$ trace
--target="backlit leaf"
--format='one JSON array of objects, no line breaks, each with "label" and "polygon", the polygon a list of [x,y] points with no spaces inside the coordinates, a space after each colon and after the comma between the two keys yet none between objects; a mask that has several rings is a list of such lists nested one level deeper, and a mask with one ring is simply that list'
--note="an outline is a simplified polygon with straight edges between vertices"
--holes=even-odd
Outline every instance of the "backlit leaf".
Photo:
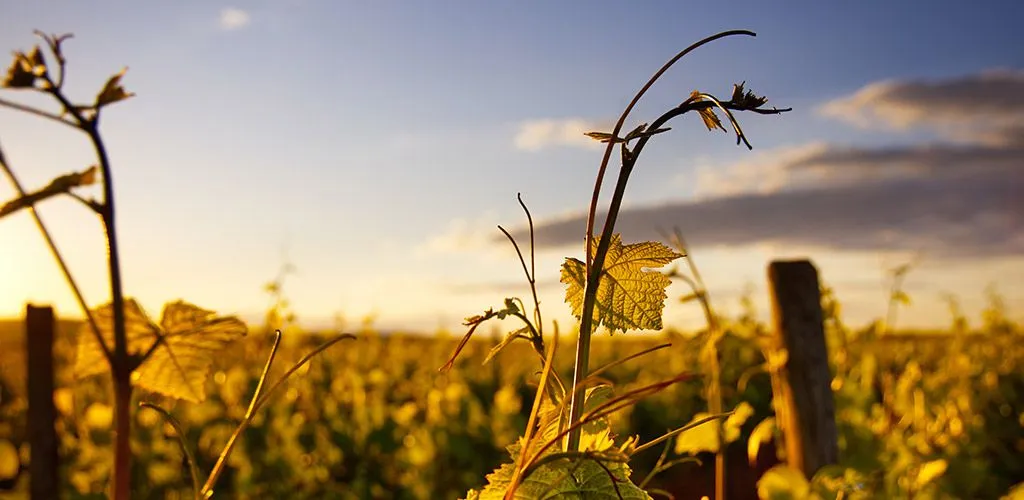
[{"label": "backlit leaf", "polygon": [[[230,343],[246,334],[248,328],[235,317],[218,317],[215,313],[182,301],[167,303],[159,326],[148,318],[134,299],[125,299],[127,350],[129,354],[141,356],[162,336],[162,342],[132,375],[133,383],[141,388],[176,398],[197,402],[205,399],[205,385],[214,356]],[[106,372],[109,368],[98,344],[87,323],[79,334],[78,353],[75,372],[80,377]],[[108,303],[93,312],[101,334],[108,346],[113,346],[113,307]]]},{"label": "backlit leaf", "polygon": [[[613,233],[604,265],[604,273],[597,291],[594,313],[594,326],[603,325],[613,333],[617,330],[661,329],[664,303],[667,296],[665,290],[671,282],[670,278],[656,271],[643,270],[659,268],[682,256],[661,243],[645,242],[623,246],[619,235]],[[566,302],[570,304],[573,314],[581,319],[586,284],[585,263],[573,258],[567,258],[561,270],[561,282],[567,285]],[[594,244],[596,250],[598,242],[595,237]]]},{"label": "backlit leaf", "polygon": [[[701,117],[706,127],[710,130],[720,129],[727,132],[727,130],[711,107],[704,108],[701,108],[697,110]],[[695,89],[691,95],[691,99],[697,102],[703,99],[700,92]]]},{"label": "backlit leaf", "polygon": [[775,429],[775,417],[768,417],[760,422],[752,431],[748,441],[748,460],[752,468],[755,467],[760,448],[764,444],[771,442],[774,437]]},{"label": "backlit leaf", "polygon": [[[674,450],[676,454],[688,454],[695,455],[702,452],[716,452],[719,448],[718,438],[719,420],[712,420],[696,426],[683,432],[676,437],[676,444]],[[692,424],[710,416],[710,414],[701,412],[695,415],[689,423]]]},{"label": "backlit leaf", "polygon": [[97,168],[93,166],[81,172],[74,172],[58,177],[45,187],[37,191],[26,194],[7,203],[0,207],[0,217],[8,215],[57,195],[69,193],[75,187],[92,184],[95,180]]},{"label": "backlit leaf", "polygon": [[104,87],[97,96],[94,107],[98,109],[103,106],[127,99],[135,95],[126,91],[120,82],[121,78],[125,75],[127,68],[125,67],[119,72],[109,78]]},{"label": "backlit leaf", "polygon": [[[610,460],[602,460],[599,464],[595,459],[580,457],[573,460],[566,459],[550,461],[540,466],[520,483],[512,498],[522,500],[569,498],[602,499],[614,500],[621,499],[650,499],[651,497],[630,480],[631,470],[626,463]],[[515,463],[506,463],[487,476],[488,484],[483,490],[471,490],[467,495],[466,499],[499,500],[504,498],[515,472]],[[520,451],[519,444],[508,447],[513,459],[517,459]]]}]

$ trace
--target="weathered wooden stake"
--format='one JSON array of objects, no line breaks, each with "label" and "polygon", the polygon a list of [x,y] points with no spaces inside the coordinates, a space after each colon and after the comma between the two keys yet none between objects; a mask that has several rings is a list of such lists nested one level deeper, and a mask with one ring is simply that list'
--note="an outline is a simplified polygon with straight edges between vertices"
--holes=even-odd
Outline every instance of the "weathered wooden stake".
[{"label": "weathered wooden stake", "polygon": [[822,466],[838,463],[838,440],[828,355],[825,339],[818,274],[812,263],[806,260],[791,261],[774,261],[769,264],[768,275],[771,299],[773,328],[780,347],[786,350],[788,357],[785,367],[780,370],[782,394],[774,397],[782,397],[784,415],[776,415],[784,434],[787,463],[792,467],[803,471],[809,479]]},{"label": "weathered wooden stake", "polygon": [[49,500],[58,498],[58,441],[55,428],[56,412],[53,395],[54,386],[53,348],[55,328],[55,319],[52,307],[38,307],[28,304],[26,313],[27,379],[28,397],[27,428],[30,445],[30,462],[29,466],[30,498],[34,500]]}]

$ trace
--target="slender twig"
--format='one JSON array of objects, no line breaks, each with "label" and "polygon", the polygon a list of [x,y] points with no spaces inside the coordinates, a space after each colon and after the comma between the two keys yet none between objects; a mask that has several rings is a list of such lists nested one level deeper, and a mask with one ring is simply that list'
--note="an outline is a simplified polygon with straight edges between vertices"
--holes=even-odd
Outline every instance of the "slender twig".
[{"label": "slender twig", "polygon": [[[77,301],[84,314],[94,336],[108,362],[112,361],[112,351],[106,344],[100,332],[98,325],[92,312],[88,306],[79,287],[48,229],[34,206],[30,206],[28,209],[53,256],[57,262]],[[0,149],[0,167],[4,172],[20,197],[26,196],[26,192],[3,154],[2,146]]]},{"label": "slender twig", "polygon": [[248,425],[254,415],[256,404],[260,396],[265,382],[277,353],[281,339],[281,330],[276,330],[274,340],[271,349],[255,390],[245,414],[226,444],[206,481],[200,490],[200,497],[208,498],[213,486],[216,482],[222,470],[227,458],[231,453],[238,438]]},{"label": "slender twig", "polygon": [[197,500],[200,498],[199,472],[196,459],[192,451],[184,439],[185,434],[178,420],[165,409],[150,402],[140,402],[140,408],[148,408],[158,412],[172,427],[175,431],[177,440],[186,458],[189,468],[190,477],[193,489],[193,497]]},{"label": "slender twig", "polygon": [[64,125],[81,130],[80,126],[74,122],[63,118],[59,115],[42,110],[29,106],[5,99],[0,98],[0,106],[9,108],[39,117],[58,122]]},{"label": "slender twig", "polygon": [[520,482],[525,476],[523,475],[525,460],[533,441],[533,432],[536,425],[548,377],[553,371],[553,362],[558,343],[558,331],[557,324],[555,324],[554,335],[547,352],[534,401],[523,439],[523,445],[520,452],[512,479],[505,495],[506,499],[514,498],[514,494]]},{"label": "slender twig", "polygon": [[[604,175],[619,133],[627,117],[641,98],[666,71],[680,59],[695,49],[720,38],[735,35],[757,36],[753,32],[745,30],[732,30],[710,36],[686,48],[671,59],[656,72],[633,98],[620,117],[613,130],[600,165],[588,216],[585,253],[587,283],[586,284],[574,373],[574,385],[586,377],[589,367],[589,357],[590,341],[593,331],[593,312],[596,301],[596,294],[603,271],[604,260],[608,250],[615,222],[624,194],[626,182],[640,151],[651,136],[649,135],[640,138],[630,157],[630,161],[622,165],[600,240],[591,260],[591,252],[593,248],[593,231],[597,207]],[[578,418],[582,415],[582,396],[575,392],[570,407],[570,422]],[[569,434],[568,451],[574,451],[578,449],[580,434],[578,430]],[[651,125],[652,130],[660,129],[660,124],[656,122]],[[679,114],[685,113],[688,109],[682,109]],[[689,99],[683,104],[692,104]],[[666,117],[662,124],[671,117]]]},{"label": "slender twig", "polygon": [[632,455],[635,455],[653,447],[681,433],[713,420],[727,418],[732,415],[733,411],[725,413],[708,416],[678,428],[663,435],[651,441],[639,446],[633,450]]},{"label": "slender twig", "polygon": [[[709,412],[713,414],[720,414],[724,411],[721,390],[721,371],[719,347],[719,343],[723,335],[717,316],[713,312],[710,295],[697,265],[680,230],[675,227],[674,232],[674,244],[680,252],[686,255],[686,261],[693,279],[688,281],[700,303],[709,329],[709,336],[706,347],[711,377],[706,386]],[[715,456],[715,483],[716,499],[721,500],[726,499],[726,473],[727,475],[724,429],[719,425],[716,434],[716,439],[718,443],[718,449]],[[736,134],[742,137],[742,130],[735,124]],[[709,96],[717,104],[724,109],[720,101]]]}]

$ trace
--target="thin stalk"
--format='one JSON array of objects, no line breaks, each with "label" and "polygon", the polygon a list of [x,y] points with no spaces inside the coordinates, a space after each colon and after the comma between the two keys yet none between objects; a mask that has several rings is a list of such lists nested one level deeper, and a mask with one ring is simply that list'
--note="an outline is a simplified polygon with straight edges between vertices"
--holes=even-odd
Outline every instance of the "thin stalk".
[{"label": "thin stalk", "polygon": [[[593,232],[597,207],[604,176],[615,144],[615,140],[610,140],[606,148],[599,169],[588,217],[585,252],[587,282],[585,292],[576,356],[573,383],[574,387],[587,376],[589,369],[589,356],[591,336],[593,332],[593,312],[596,300],[596,294],[615,221],[622,201],[626,184],[637,154],[633,154],[633,161],[622,166],[600,240],[591,260]],[[680,52],[657,71],[634,97],[620,116],[612,132],[612,138],[618,137],[624,123],[629,114],[642,97],[665,72],[680,59],[697,48],[720,38],[735,35],[757,36],[753,32],[745,30],[733,30],[716,34],[699,41]],[[574,391],[570,407],[570,422],[579,419],[583,411],[583,393]],[[567,450],[573,452],[578,450],[581,433],[580,428],[574,428],[568,437]],[[652,129],[657,129],[657,125],[652,125]]]},{"label": "thin stalk", "polygon": [[[48,229],[34,206],[30,206],[28,209],[53,256],[61,270],[86,318],[96,339],[102,350],[105,358],[110,362],[112,358],[110,349],[103,340],[94,316],[89,308],[79,287]],[[26,192],[7,161],[0,147],[0,166],[12,184],[19,196],[25,196]]]},{"label": "thin stalk", "polygon": [[0,98],[0,106],[9,108],[59,123],[77,129],[81,128],[74,122],[67,120],[56,114],[52,113],[12,101]]},{"label": "thin stalk", "polygon": [[266,362],[249,405],[241,423],[238,425],[226,444],[205,483],[199,491],[199,498],[208,498],[212,493],[212,489],[222,471],[227,458],[232,451],[238,438],[247,426],[255,411],[256,403],[261,394],[262,389],[274,360],[281,341],[281,330],[275,331],[275,338]]}]

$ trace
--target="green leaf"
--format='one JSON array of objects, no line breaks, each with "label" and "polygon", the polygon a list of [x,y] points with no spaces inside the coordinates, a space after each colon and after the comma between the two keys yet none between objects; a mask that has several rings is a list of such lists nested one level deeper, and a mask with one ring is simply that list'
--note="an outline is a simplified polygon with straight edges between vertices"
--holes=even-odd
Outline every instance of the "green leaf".
[{"label": "green leaf", "polygon": [[[160,344],[132,375],[132,383],[144,389],[180,399],[197,402],[205,400],[205,385],[214,356],[230,343],[247,334],[245,323],[234,317],[218,317],[215,313],[182,301],[171,302],[165,305],[160,325],[153,323],[134,299],[126,299],[124,307],[128,353],[134,356],[142,356],[159,340]],[[109,368],[98,343],[87,323],[79,334],[78,351],[75,370],[77,376],[82,377],[108,372]],[[102,337],[107,346],[114,346],[113,321],[113,306],[108,304],[94,310],[94,315]]]},{"label": "green leaf", "polygon": [[[718,438],[719,420],[712,420],[692,428],[683,432],[676,437],[676,444],[674,450],[676,454],[685,454],[696,455],[705,451],[712,452],[716,452],[719,448]],[[692,424],[710,416],[710,413],[698,412],[691,420],[688,424]]]},{"label": "green leaf", "polygon": [[[659,268],[682,256],[663,244],[655,242],[644,242],[623,246],[619,235],[613,233],[606,257],[603,276],[597,291],[594,313],[594,328],[602,324],[613,333],[617,330],[621,331],[650,329],[657,330],[662,328],[662,315],[667,287],[671,282],[670,278],[658,272],[643,270]],[[581,319],[586,284],[585,263],[573,258],[567,258],[562,268],[560,281],[567,285],[566,302],[570,304],[573,314]],[[594,249],[599,243],[595,237]]]},{"label": "green leaf", "polygon": [[[520,483],[513,497],[518,500],[569,498],[602,499],[638,499],[647,500],[652,498],[630,480],[631,469],[625,463],[608,460],[599,463],[594,459],[581,457],[573,460],[566,459],[554,460],[543,464]],[[503,500],[510,485],[515,471],[514,463],[506,463],[487,476],[488,485],[480,491],[470,491],[467,495],[467,499],[491,500]],[[510,447],[515,459],[517,455],[519,447]]]},{"label": "green leaf", "polygon": [[759,498],[763,500],[799,500],[812,498],[810,484],[802,472],[784,465],[776,465],[764,473],[757,483],[757,490]]},{"label": "green leaf", "polygon": [[760,422],[753,430],[748,440],[748,460],[752,468],[755,467],[760,447],[764,444],[771,442],[774,437],[776,426],[774,417],[768,417]]},{"label": "green leaf", "polygon": [[0,217],[6,216],[57,195],[69,193],[75,187],[92,184],[95,180],[97,168],[93,166],[81,172],[74,172],[58,177],[45,187],[32,193],[28,193],[5,204],[0,209]]},{"label": "green leaf", "polygon": [[97,96],[94,106],[97,109],[103,106],[133,97],[134,93],[127,92],[120,82],[121,78],[126,74],[127,66],[119,72],[110,77],[101,91]]},{"label": "green leaf", "polygon": [[742,402],[734,408],[733,412],[726,420],[724,426],[724,439],[727,444],[735,441],[740,437],[742,426],[755,412],[752,406],[746,402]]},{"label": "green leaf", "polygon": [[[719,448],[719,428],[723,429],[723,438],[726,444],[735,441],[740,437],[742,425],[754,414],[754,410],[747,402],[741,402],[726,419],[723,428],[721,420],[717,419],[706,422],[682,433],[676,439],[675,453],[696,455],[702,452],[717,452]],[[696,414],[688,424],[693,424],[710,416],[710,414],[702,412]]]}]

